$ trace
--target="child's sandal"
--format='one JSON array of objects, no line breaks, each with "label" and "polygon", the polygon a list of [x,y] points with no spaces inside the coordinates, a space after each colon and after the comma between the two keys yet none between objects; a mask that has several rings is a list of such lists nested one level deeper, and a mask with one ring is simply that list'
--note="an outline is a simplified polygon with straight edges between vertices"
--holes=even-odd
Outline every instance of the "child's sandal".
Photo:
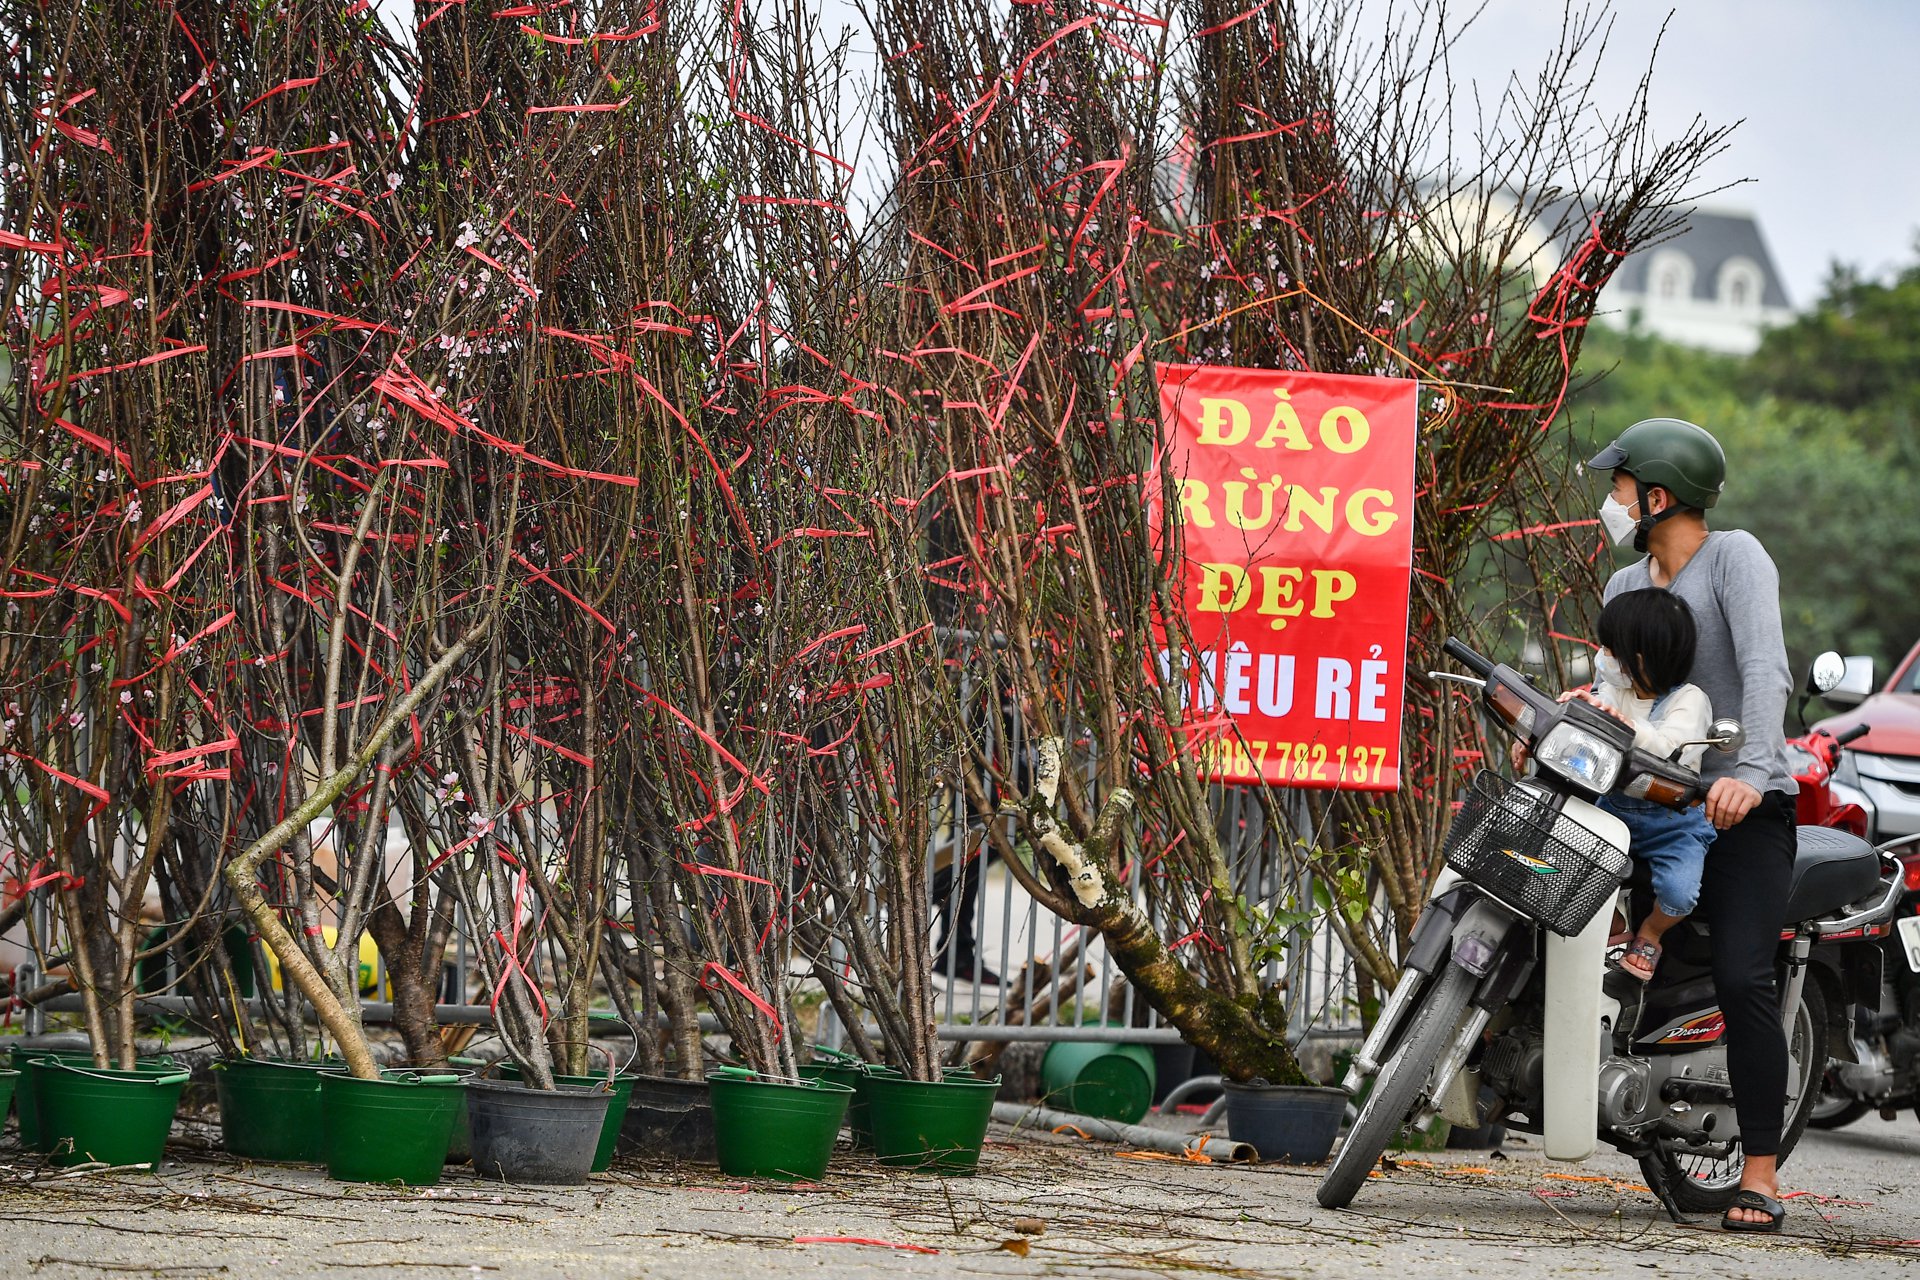
[{"label": "child's sandal", "polygon": [[[1649,939],[1637,936],[1629,945],[1619,964],[1621,969],[1641,982],[1649,982],[1653,977],[1662,954],[1661,945]],[[1643,971],[1633,961],[1643,961],[1646,966]]]}]

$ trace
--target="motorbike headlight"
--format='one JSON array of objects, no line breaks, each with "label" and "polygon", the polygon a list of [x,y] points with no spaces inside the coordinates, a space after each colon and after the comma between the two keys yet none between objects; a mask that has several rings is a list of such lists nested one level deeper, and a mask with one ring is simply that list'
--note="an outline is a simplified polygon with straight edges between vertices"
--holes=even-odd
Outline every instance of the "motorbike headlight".
[{"label": "motorbike headlight", "polygon": [[1597,794],[1611,791],[1624,763],[1623,751],[1602,738],[1570,722],[1563,722],[1549,731],[1533,751],[1538,765]]}]

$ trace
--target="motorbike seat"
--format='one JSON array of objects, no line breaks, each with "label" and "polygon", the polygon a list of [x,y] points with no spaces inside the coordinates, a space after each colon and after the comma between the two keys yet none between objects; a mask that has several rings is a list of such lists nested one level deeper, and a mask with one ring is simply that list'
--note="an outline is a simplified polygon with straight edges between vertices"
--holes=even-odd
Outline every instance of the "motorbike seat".
[{"label": "motorbike seat", "polygon": [[1786,922],[1796,923],[1837,911],[1870,894],[1880,883],[1880,861],[1872,845],[1850,833],[1829,827],[1803,826],[1797,827],[1797,845],[1787,906]]}]

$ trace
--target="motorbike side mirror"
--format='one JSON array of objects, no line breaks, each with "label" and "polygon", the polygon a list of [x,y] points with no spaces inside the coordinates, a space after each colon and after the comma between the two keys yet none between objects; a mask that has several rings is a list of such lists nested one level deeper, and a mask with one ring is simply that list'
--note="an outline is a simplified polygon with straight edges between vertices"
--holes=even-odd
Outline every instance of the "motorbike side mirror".
[{"label": "motorbike side mirror", "polygon": [[1744,744],[1747,736],[1743,724],[1730,718],[1721,718],[1711,722],[1708,731],[1708,743],[1717,750],[1726,753],[1737,752]]},{"label": "motorbike side mirror", "polygon": [[1822,700],[1834,708],[1845,709],[1857,706],[1873,693],[1874,662],[1870,656],[1853,655],[1842,659],[1842,674],[1832,687],[1820,691]]},{"label": "motorbike side mirror", "polygon": [[1846,673],[1845,660],[1836,651],[1828,650],[1814,658],[1808,672],[1805,690],[1808,694],[1820,695],[1830,692],[1840,684]]}]

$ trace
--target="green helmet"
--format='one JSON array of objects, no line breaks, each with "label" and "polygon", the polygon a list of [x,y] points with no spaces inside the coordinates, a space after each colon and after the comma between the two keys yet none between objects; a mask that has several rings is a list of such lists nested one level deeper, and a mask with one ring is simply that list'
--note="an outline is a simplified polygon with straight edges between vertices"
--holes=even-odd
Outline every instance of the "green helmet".
[{"label": "green helmet", "polygon": [[1726,477],[1726,459],[1720,444],[1703,427],[1675,418],[1650,418],[1631,425],[1587,464],[1599,471],[1625,470],[1643,485],[1664,487],[1684,506],[1703,510],[1716,505]]}]

